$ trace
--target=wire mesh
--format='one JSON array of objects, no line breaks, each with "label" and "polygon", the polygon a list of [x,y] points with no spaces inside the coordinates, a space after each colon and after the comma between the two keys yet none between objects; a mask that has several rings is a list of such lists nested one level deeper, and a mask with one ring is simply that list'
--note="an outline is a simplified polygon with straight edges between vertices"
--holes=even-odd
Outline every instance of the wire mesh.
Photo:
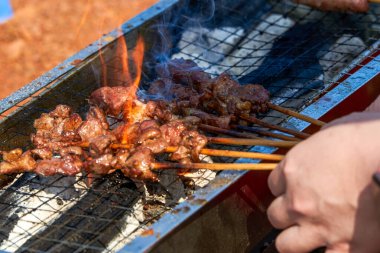
[{"label": "wire mesh", "polygon": [[[360,67],[359,56],[377,42],[380,34],[380,10],[374,6],[368,14],[325,13],[284,1],[256,1],[248,7],[246,1],[204,1],[202,6],[192,4],[175,11],[169,20],[165,19],[148,29],[157,34],[157,47],[152,48],[153,56],[148,59],[145,65],[154,66],[156,61],[171,58],[181,58],[192,59],[207,72],[215,76],[227,71],[242,83],[260,83],[270,91],[272,102],[299,110],[332,87],[341,76],[350,74],[348,66],[353,63]],[[0,190],[0,250],[30,252],[87,252],[114,251],[132,240],[138,234],[198,188],[203,187],[217,175],[208,171],[199,171],[185,182],[173,172],[160,172],[160,184],[148,184],[135,182],[117,173],[96,179],[91,188],[86,187],[83,177],[56,176],[47,178],[26,173],[15,178],[10,185]],[[3,150],[17,147],[30,148],[29,136],[33,131],[33,120],[61,103],[70,105],[83,116],[88,108],[86,98],[95,89],[101,70],[90,68],[82,70],[68,85],[50,85],[42,92],[31,97],[33,104],[19,104],[17,113],[10,116],[4,114],[0,129],[0,143]],[[113,75],[108,77],[113,84],[123,85],[122,71],[117,68],[118,55],[106,62]],[[285,120],[286,116],[271,112],[263,117],[270,122],[279,123]],[[154,77],[148,67],[144,76],[145,87]],[[93,85],[74,85],[79,80]],[[233,161],[224,159],[220,161]]]}]

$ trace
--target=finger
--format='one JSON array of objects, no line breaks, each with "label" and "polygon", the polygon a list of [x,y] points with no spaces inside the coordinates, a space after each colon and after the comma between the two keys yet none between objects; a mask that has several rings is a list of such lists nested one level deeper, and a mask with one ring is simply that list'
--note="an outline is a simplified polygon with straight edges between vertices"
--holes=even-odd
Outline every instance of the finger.
[{"label": "finger", "polygon": [[284,193],[285,193],[286,188],[286,184],[285,179],[283,172],[283,168],[285,165],[285,159],[278,164],[278,165],[271,173],[269,176],[268,180],[268,184],[269,188],[274,196],[279,196]]},{"label": "finger", "polygon": [[267,211],[267,215],[270,222],[275,228],[280,229],[284,229],[289,227],[295,224],[295,219],[291,216],[295,216],[290,213],[288,207],[287,209],[287,205],[285,195],[281,195],[272,202]]},{"label": "finger", "polygon": [[276,242],[276,247],[280,253],[297,253],[310,252],[313,250],[325,246],[323,241],[318,233],[316,228],[312,226],[305,226],[295,225],[285,230],[277,237]]}]

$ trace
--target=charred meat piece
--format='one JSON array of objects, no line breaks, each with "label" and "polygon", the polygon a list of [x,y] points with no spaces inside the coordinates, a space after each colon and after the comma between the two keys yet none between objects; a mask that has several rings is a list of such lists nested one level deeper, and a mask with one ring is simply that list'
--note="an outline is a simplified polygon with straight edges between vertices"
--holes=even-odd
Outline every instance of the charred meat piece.
[{"label": "charred meat piece", "polygon": [[182,138],[182,132],[186,131],[187,130],[187,126],[186,125],[183,121],[179,120],[175,120],[167,123],[161,126],[160,128],[162,135],[162,136],[165,140],[170,146],[176,146],[181,142]]},{"label": "charred meat piece", "polygon": [[98,107],[90,107],[89,113],[87,115],[87,119],[81,125],[78,130],[78,133],[81,138],[82,141],[89,141],[92,139],[98,137],[96,136],[104,135],[108,133],[108,124],[106,120],[106,117],[102,110]]},{"label": "charred meat piece", "polygon": [[117,161],[115,160],[113,155],[111,154],[104,154],[85,162],[84,165],[84,169],[85,169],[87,173],[91,173],[99,175],[104,175],[110,173],[110,171],[113,171]]},{"label": "charred meat piece", "polygon": [[145,112],[147,117],[158,120],[162,123],[168,122],[173,120],[178,119],[178,116],[174,114],[178,113],[178,108],[173,104],[163,101],[149,101],[146,105],[146,110]]},{"label": "charred meat piece", "polygon": [[199,156],[200,152],[204,147],[207,143],[207,137],[203,135],[196,131],[185,131],[181,133],[182,139],[179,145],[179,148],[171,155],[171,159],[177,161],[181,161],[186,158],[191,158],[191,161],[195,162],[199,162],[200,161]]},{"label": "charred meat piece", "polygon": [[69,147],[65,147],[61,149],[60,149],[59,153],[62,157],[64,156],[71,155],[82,156],[84,151],[83,150],[81,147],[75,146],[67,146]]},{"label": "charred meat piece", "polygon": [[122,166],[121,170],[125,176],[136,179],[143,180],[156,181],[158,180],[157,175],[153,172],[151,170],[151,164],[155,162],[155,160],[153,154],[151,150],[147,148],[142,148],[132,154],[125,162]]},{"label": "charred meat piece", "polygon": [[48,159],[52,158],[53,154],[52,150],[48,148],[39,148],[31,150],[31,153],[41,159]]},{"label": "charred meat piece", "polygon": [[77,130],[82,123],[81,117],[77,114],[73,113],[70,107],[63,105],[58,105],[52,112],[48,113],[43,113],[40,118],[36,119],[34,122],[34,126],[36,130],[36,133],[31,135],[32,142],[37,149],[41,149],[46,148],[56,151],[62,147],[67,146],[66,142],[71,142],[80,140]]},{"label": "charred meat piece", "polygon": [[203,92],[203,90],[208,88],[208,84],[210,84],[211,76],[207,73],[202,70],[194,61],[182,59],[174,59],[168,62],[162,63],[156,67],[156,71],[160,77],[165,78],[170,78],[176,83],[188,86],[195,89],[199,92]]},{"label": "charred meat piece", "polygon": [[150,84],[150,86],[148,90],[148,93],[158,99],[167,99],[171,100],[174,98],[172,92],[171,94],[172,88],[175,84],[171,79],[167,78],[159,78]]},{"label": "charred meat piece", "polygon": [[103,109],[106,113],[114,116],[118,116],[123,110],[124,105],[128,99],[131,99],[131,95],[133,95],[130,87],[120,86],[110,87],[102,87],[96,90],[90,95],[89,102],[91,105],[95,105]]},{"label": "charred meat piece", "polygon": [[268,104],[270,98],[270,94],[268,90],[266,90],[263,86],[256,84],[247,84],[247,85],[240,86],[242,87],[236,92],[239,98],[244,101],[249,101],[252,105],[251,111],[254,112],[263,112],[261,113],[268,111],[268,109],[267,102]]},{"label": "charred meat piece", "polygon": [[46,176],[50,176],[58,174],[64,175],[73,176],[81,172],[83,165],[82,161],[76,156],[70,155],[68,155],[61,158],[56,158],[41,160],[37,161],[37,164],[35,169],[34,172],[40,175]]},{"label": "charred meat piece", "polygon": [[4,151],[3,152],[3,160],[0,164],[0,174],[9,174],[25,172],[29,172],[34,170],[36,166],[36,161],[33,159],[32,154],[29,150],[23,153],[21,149],[17,148],[8,152]]},{"label": "charred meat piece", "polygon": [[128,144],[135,144],[138,139],[141,133],[140,123],[128,124],[123,123],[125,124],[121,124],[115,128],[112,132],[112,133],[116,138],[118,142]]},{"label": "charred meat piece", "polygon": [[185,115],[194,116],[198,118],[205,124],[206,124],[226,129],[228,129],[231,121],[231,117],[230,115],[220,116],[215,116],[198,109],[189,108],[183,110],[184,114]]},{"label": "charred meat piece", "polygon": [[269,92],[265,88],[260,85],[248,84],[250,85],[239,85],[229,74],[224,73],[217,78],[213,81],[212,91],[215,98],[220,102],[219,113],[224,114],[248,114],[251,112],[255,113],[260,112],[265,112],[267,109],[266,104],[269,100]]},{"label": "charred meat piece", "polygon": [[116,141],[116,137],[112,134],[108,133],[108,134],[101,135],[94,138],[89,141],[89,152],[91,156],[96,156],[101,155],[105,153],[109,153],[111,151],[110,146],[112,143]]}]

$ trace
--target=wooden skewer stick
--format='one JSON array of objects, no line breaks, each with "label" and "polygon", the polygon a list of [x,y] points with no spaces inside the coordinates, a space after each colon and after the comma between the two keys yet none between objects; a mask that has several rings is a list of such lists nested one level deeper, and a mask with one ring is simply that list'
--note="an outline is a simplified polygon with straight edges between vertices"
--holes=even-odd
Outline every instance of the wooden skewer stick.
[{"label": "wooden skewer stick", "polygon": [[258,164],[250,163],[197,163],[183,164],[177,163],[155,163],[151,164],[151,169],[197,169],[220,170],[272,170],[276,168],[277,164],[278,163],[260,163]]},{"label": "wooden skewer stick", "polygon": [[368,0],[368,2],[373,3],[380,3],[380,0]]},{"label": "wooden skewer stick", "polygon": [[226,129],[208,125],[204,124],[200,124],[199,127],[202,130],[208,132],[214,133],[227,135],[236,137],[240,138],[255,139],[263,139],[258,137],[257,136],[252,134],[239,132]]},{"label": "wooden skewer stick", "polygon": [[306,139],[306,138],[310,137],[310,135],[302,132],[291,129],[286,128],[281,126],[271,124],[259,119],[255,118],[256,117],[240,116],[242,119],[248,122],[266,127],[272,129],[287,133],[293,135],[302,139]]},{"label": "wooden skewer stick", "polygon": [[[224,157],[247,158],[256,159],[267,160],[276,161],[280,161],[285,157],[282,155],[273,154],[269,154],[254,152],[250,152],[236,151],[226,150],[206,149],[202,149],[199,154],[202,154],[212,156]],[[132,147],[132,145],[128,144],[118,144],[116,143],[109,146],[113,149],[128,149]],[[170,146],[165,149],[165,152],[170,153],[176,152],[175,151],[179,148],[174,146]],[[78,143],[77,145],[85,148],[90,146],[88,142],[81,142],[83,143]]]},{"label": "wooden skewer stick", "polygon": [[321,127],[325,125],[326,123],[324,122],[310,117],[299,113],[294,111],[287,108],[282,107],[271,103],[269,103],[267,104],[269,108],[280,112],[297,118],[310,123]]},{"label": "wooden skewer stick", "polygon": [[256,146],[254,145],[263,146],[268,146],[286,148],[290,148],[298,144],[300,142],[296,141],[277,141],[261,139],[254,139],[234,138],[230,138],[212,137],[208,137],[208,141],[211,143],[217,144],[232,145],[237,145]]},{"label": "wooden skewer stick", "polygon": [[[271,154],[260,153],[254,152],[248,152],[238,151],[226,150],[206,149],[202,149],[199,154],[202,154],[210,156],[231,157],[241,158],[245,158],[258,159],[276,161],[281,161],[284,157],[283,155]],[[178,147],[167,147],[165,151],[170,153],[176,151]]]},{"label": "wooden skewer stick", "polygon": [[281,140],[292,141],[300,141],[300,139],[295,137],[285,135],[272,132],[263,130],[262,129],[258,129],[251,127],[244,126],[238,125],[231,125],[231,128],[239,130],[241,130],[256,133],[260,135],[276,138]]}]

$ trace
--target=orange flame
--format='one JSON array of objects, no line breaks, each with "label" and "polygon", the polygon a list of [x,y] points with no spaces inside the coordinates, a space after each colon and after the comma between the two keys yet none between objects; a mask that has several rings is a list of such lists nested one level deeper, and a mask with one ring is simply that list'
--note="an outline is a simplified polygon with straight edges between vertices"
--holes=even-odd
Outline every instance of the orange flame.
[{"label": "orange flame", "polygon": [[137,43],[131,55],[131,62],[133,63],[134,77],[132,77],[129,60],[128,50],[126,42],[124,36],[120,36],[117,41],[117,47],[116,51],[117,55],[122,60],[118,62],[121,66],[122,76],[118,77],[119,80],[126,84],[129,88],[129,98],[125,104],[124,103],[123,115],[126,125],[125,129],[123,132],[122,143],[128,143],[128,135],[126,129],[138,119],[141,112],[141,106],[136,104],[137,97],[136,93],[140,83],[141,79],[142,67],[144,55],[144,50],[145,48],[143,39],[140,35],[137,40]]}]

